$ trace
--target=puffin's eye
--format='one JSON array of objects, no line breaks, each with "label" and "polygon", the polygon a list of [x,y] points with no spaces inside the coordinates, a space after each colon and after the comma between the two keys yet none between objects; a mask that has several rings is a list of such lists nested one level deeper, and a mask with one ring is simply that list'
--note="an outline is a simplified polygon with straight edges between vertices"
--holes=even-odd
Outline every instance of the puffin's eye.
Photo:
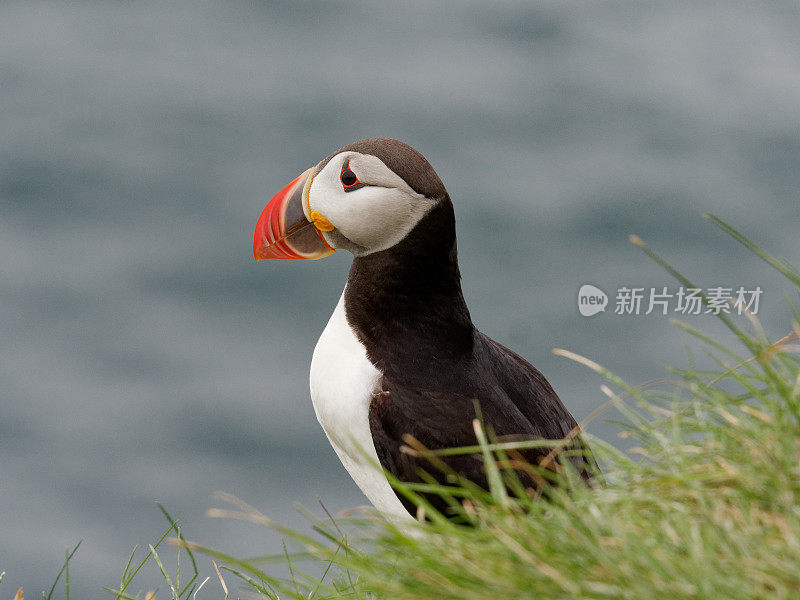
[{"label": "puffin's eye", "polygon": [[340,179],[345,192],[350,192],[365,186],[360,182],[354,172],[348,167],[346,167],[341,170]]},{"label": "puffin's eye", "polygon": [[344,186],[351,186],[358,182],[357,178],[353,171],[348,168],[342,170],[341,175],[341,180]]}]

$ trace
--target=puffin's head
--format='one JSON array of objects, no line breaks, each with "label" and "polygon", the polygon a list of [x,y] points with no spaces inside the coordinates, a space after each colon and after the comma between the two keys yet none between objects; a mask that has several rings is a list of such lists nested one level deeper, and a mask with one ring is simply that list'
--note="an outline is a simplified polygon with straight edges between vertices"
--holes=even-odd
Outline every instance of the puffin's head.
[{"label": "puffin's head", "polygon": [[280,191],[263,210],[254,231],[254,255],[256,260],[263,258],[317,259],[329,255],[337,249],[346,249],[359,256],[388,249],[406,237],[434,206],[448,197],[443,184],[426,159],[411,147],[397,140],[386,138],[373,138],[355,142],[337,151],[299,176]]}]

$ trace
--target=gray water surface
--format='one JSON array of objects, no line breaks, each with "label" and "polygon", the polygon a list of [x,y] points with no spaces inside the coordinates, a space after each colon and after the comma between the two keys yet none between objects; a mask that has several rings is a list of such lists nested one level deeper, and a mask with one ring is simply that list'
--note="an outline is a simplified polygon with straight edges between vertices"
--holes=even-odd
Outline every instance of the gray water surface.
[{"label": "gray water surface", "polygon": [[[477,326],[539,366],[578,419],[603,402],[598,379],[588,370],[551,353],[558,346],[589,356],[636,383],[663,375],[661,362],[682,363],[684,338],[662,315],[580,317],[575,301],[579,285],[592,282],[611,294],[620,286],[671,286],[673,281],[626,240],[636,232],[702,285],[762,286],[761,314],[774,336],[788,326],[781,279],[699,215],[715,212],[776,254],[799,263],[798,210],[800,168],[800,16],[796,2],[592,3],[537,2],[395,2],[381,8],[370,2],[61,2],[0,2],[0,571],[7,571],[0,595],[9,598],[20,585],[31,598],[51,585],[66,547],[84,540],[71,568],[72,598],[103,598],[102,585],[114,585],[133,545],[150,543],[165,527],[154,501],[165,503],[191,539],[245,556],[280,551],[280,536],[249,526],[205,518],[214,490],[230,491],[284,523],[304,527],[292,504],[295,500],[318,511],[317,494],[333,512],[365,503],[316,424],[307,386],[310,354],[344,285],[350,257],[342,253],[316,262],[252,262],[252,226],[267,200],[287,182],[340,146],[367,136],[395,136],[417,147],[437,169],[456,205],[464,292]],[[589,430],[616,443],[615,428],[597,421]],[[707,319],[686,317],[692,324],[715,329]]]}]

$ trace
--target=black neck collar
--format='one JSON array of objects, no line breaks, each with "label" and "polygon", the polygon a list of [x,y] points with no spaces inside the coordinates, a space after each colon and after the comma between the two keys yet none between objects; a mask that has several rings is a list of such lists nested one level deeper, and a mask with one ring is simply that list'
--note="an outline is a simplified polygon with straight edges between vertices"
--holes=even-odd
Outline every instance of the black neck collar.
[{"label": "black neck collar", "polygon": [[409,371],[422,375],[436,366],[436,361],[461,359],[472,351],[474,329],[461,289],[457,254],[454,211],[450,198],[445,195],[403,240],[388,250],[354,258],[349,275],[345,295],[346,318],[366,348],[369,360],[385,374],[397,374],[400,369],[406,376]]}]

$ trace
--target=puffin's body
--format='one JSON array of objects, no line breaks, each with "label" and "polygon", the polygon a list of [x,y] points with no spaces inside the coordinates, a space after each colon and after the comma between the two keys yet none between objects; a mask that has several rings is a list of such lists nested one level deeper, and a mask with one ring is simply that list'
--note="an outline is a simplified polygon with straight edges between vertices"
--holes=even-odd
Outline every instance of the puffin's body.
[{"label": "puffin's body", "polygon": [[[483,420],[498,435],[559,440],[578,426],[544,377],[523,358],[478,331],[472,323],[460,286],[453,206],[443,184],[423,156],[398,140],[375,138],[354,143],[339,150],[287,186],[267,205],[255,229],[254,250],[256,258],[320,258],[341,247],[354,253],[354,258],[345,289],[313,353],[310,387],[316,415],[339,458],[361,490],[379,511],[392,518],[408,518],[416,508],[396,494],[383,473],[374,466],[376,462],[401,481],[420,481],[420,467],[434,474],[427,462],[400,451],[407,433],[430,449],[474,445],[475,400],[479,404]],[[449,466],[485,488],[486,482],[481,457],[463,455],[446,458]],[[524,457],[533,462],[548,452],[527,450]],[[444,511],[447,505],[434,495],[427,499]]]}]

